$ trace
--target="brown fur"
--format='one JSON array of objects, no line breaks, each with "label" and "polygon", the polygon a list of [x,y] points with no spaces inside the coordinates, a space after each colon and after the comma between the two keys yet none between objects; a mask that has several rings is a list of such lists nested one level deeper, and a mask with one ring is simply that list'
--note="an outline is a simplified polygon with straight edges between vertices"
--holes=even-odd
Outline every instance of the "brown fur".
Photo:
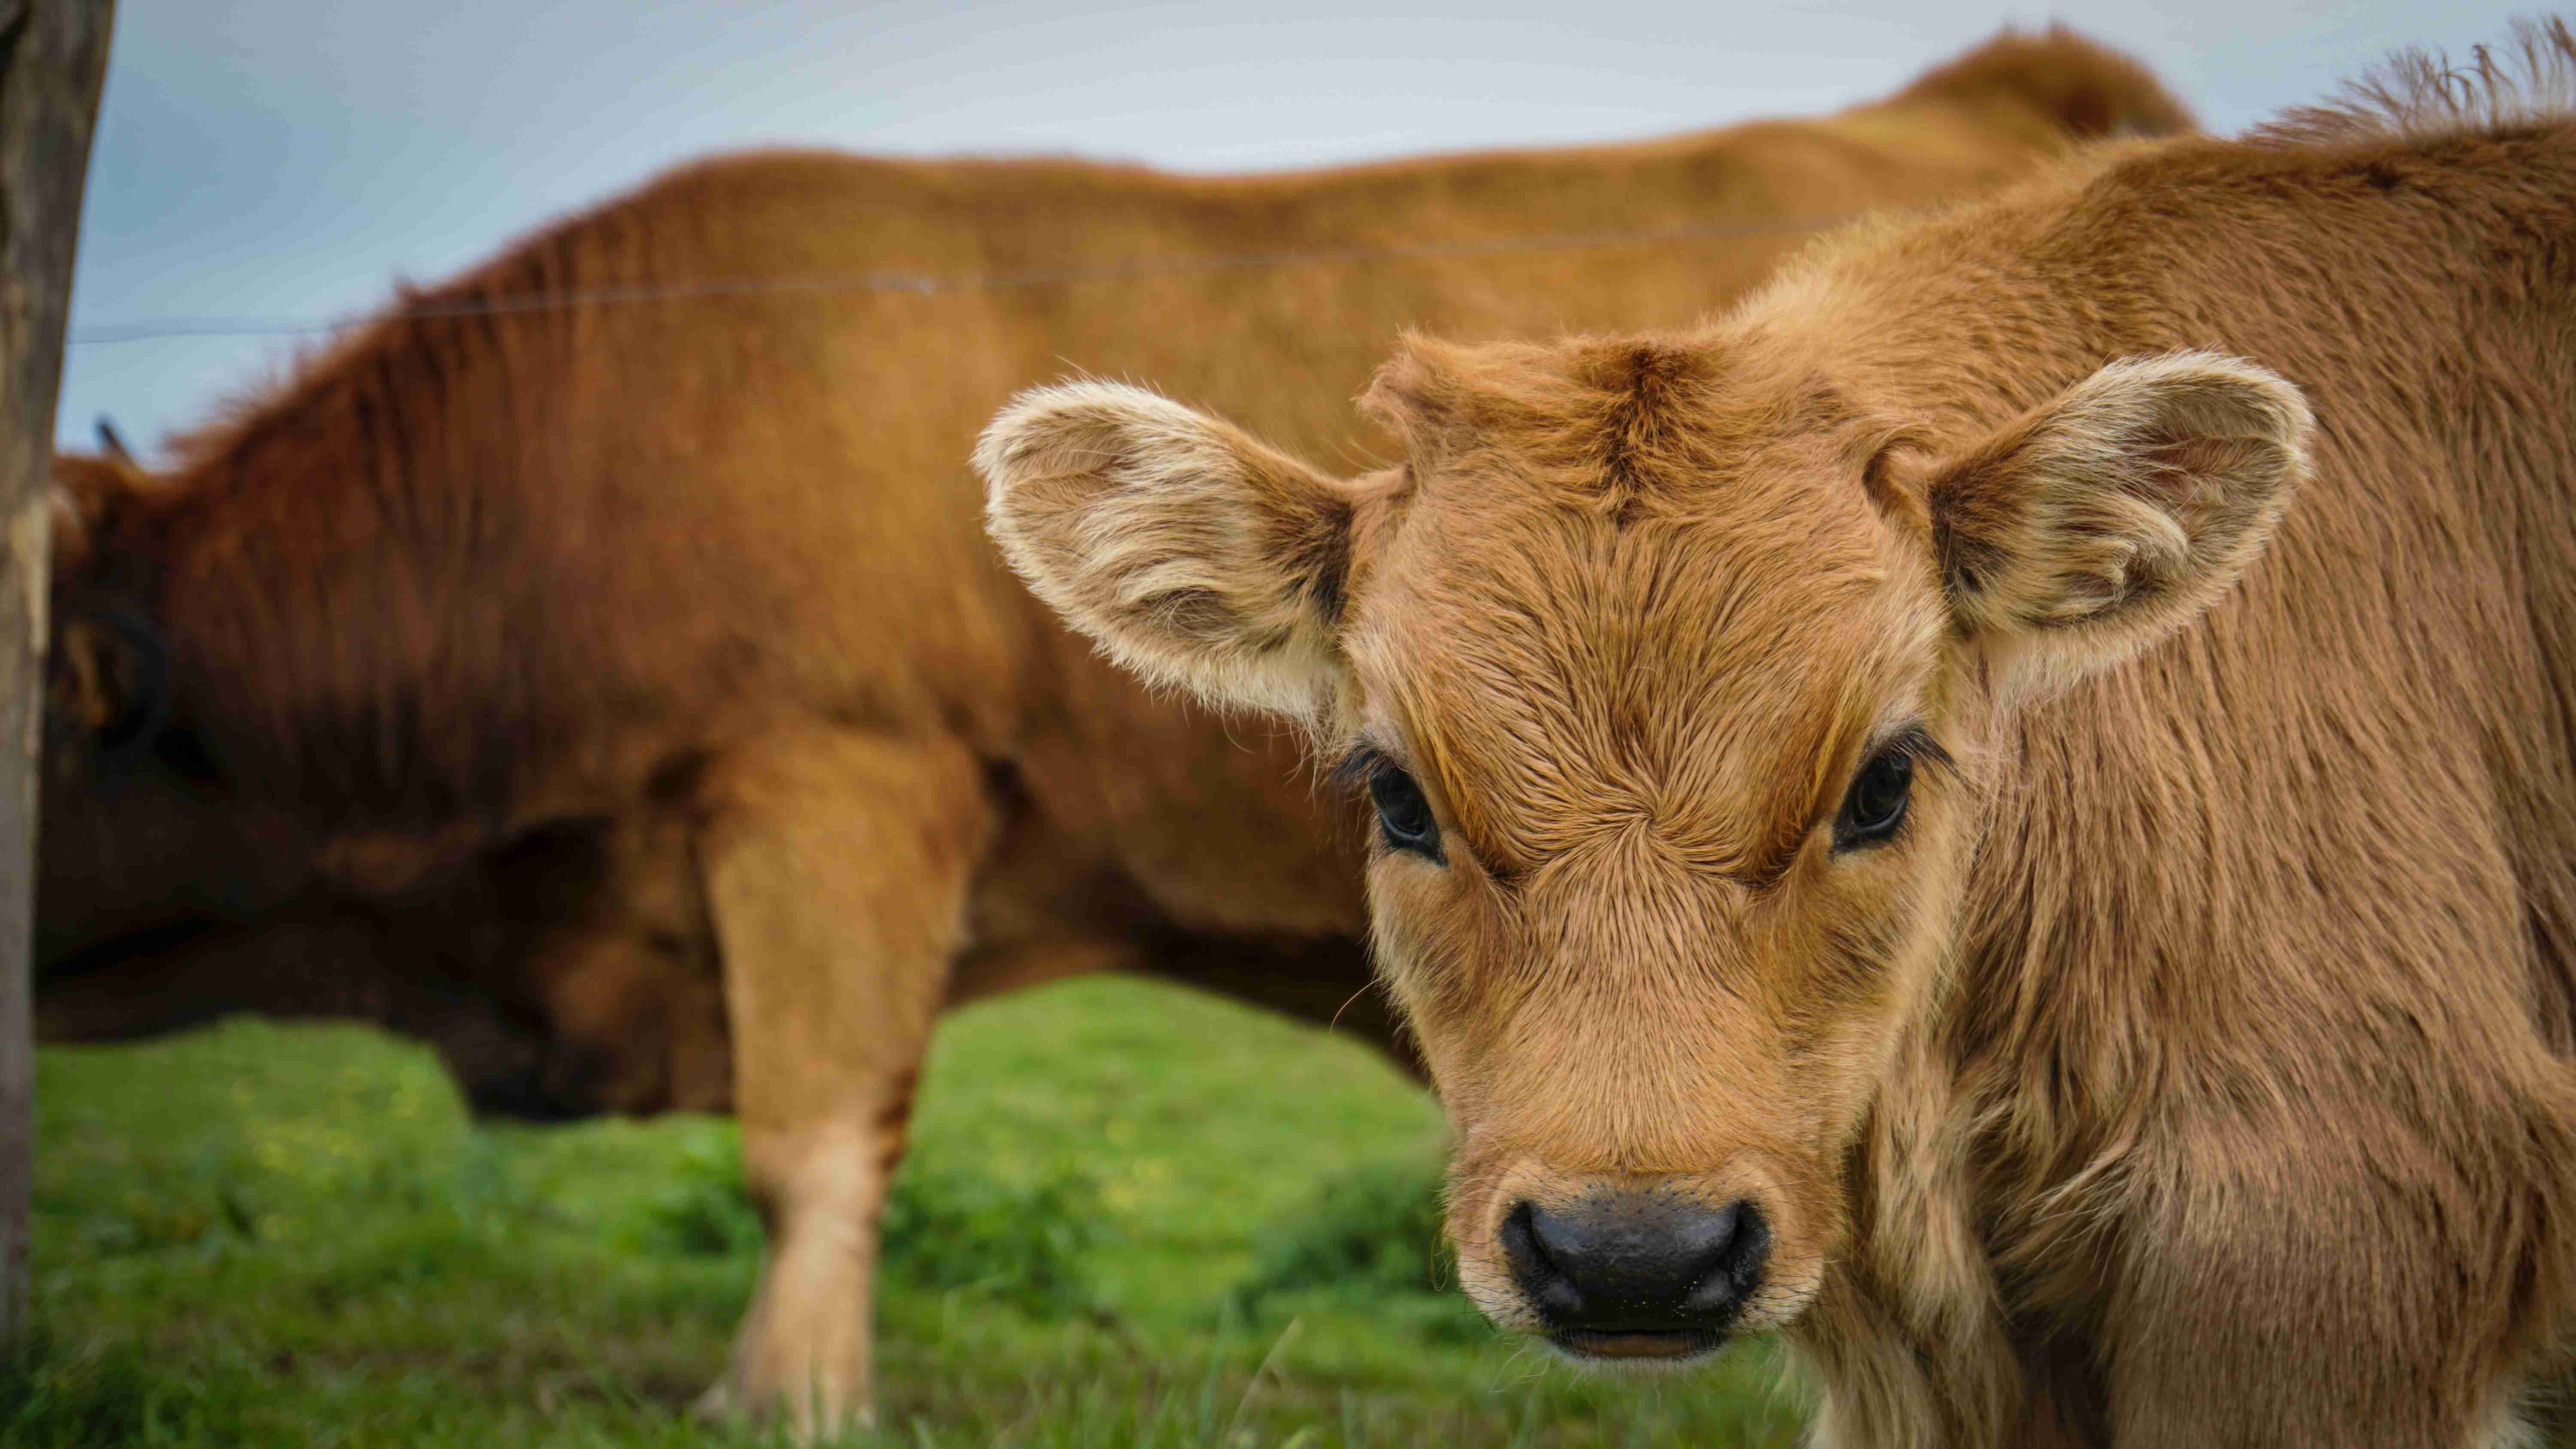
[{"label": "brown fur", "polygon": [[[90,478],[62,572],[68,722],[123,718],[116,619],[142,619],[166,641],[170,705],[117,764],[73,748],[46,811],[48,953],[113,973],[98,944],[121,924],[170,927],[192,982],[235,969],[193,926],[363,916],[404,950],[391,974],[438,971],[488,991],[607,1064],[540,1080],[608,1078],[626,1109],[704,1099],[708,1034],[675,1003],[722,989],[751,1179],[776,1236],[728,1386],[736,1402],[789,1403],[808,1426],[845,1420],[865,1406],[872,1230],[930,1022],[946,1001],[1071,972],[1137,964],[1384,1037],[1392,1024],[1363,991],[1361,855],[1336,806],[1316,803],[1294,742],[1149,695],[1059,626],[993,557],[963,454],[995,402],[1075,357],[1105,372],[1166,376],[1305,447],[1340,436],[1339,406],[1402,327],[1428,321],[1470,333],[1643,325],[1724,303],[1760,278],[1816,219],[1982,189],[2063,150],[2072,128],[2181,125],[2175,105],[2130,64],[2056,32],[2002,43],[1891,101],[1831,117],[1624,145],[1208,180],[1061,162],[921,163],[782,153],[701,164],[548,232],[385,318],[192,441],[170,478]],[[1247,543],[1297,560],[1291,596],[1142,589],[1146,608],[1206,637],[1335,607],[1345,588],[1330,508]],[[493,859],[546,831],[603,862],[529,933]],[[875,273],[989,278],[962,291],[706,291],[703,280]]]},{"label": "brown fur", "polygon": [[[1783,1325],[1825,1387],[1821,1440],[1848,1446],[2504,1446],[2533,1442],[2532,1402],[2566,1371],[2576,1262],[2576,715],[2576,349],[2576,39],[2555,25],[2528,42],[2561,91],[2501,98],[2429,85],[2377,123],[2313,121],[2247,144],[2192,139],[2100,150],[1992,202],[1844,233],[1718,321],[1689,333],[1476,348],[1408,342],[1368,399],[1407,445],[1401,468],[1343,482],[1137,392],[1035,393],[1001,414],[983,447],[996,537],[1073,620],[1215,698],[1257,706],[1302,689],[1327,748],[1362,747],[1411,771],[1435,808],[1446,860],[1381,847],[1369,876],[1377,947],[1459,1133],[1450,1222],[1466,1290],[1500,1323],[1545,1329],[1497,1245],[1506,1212],[1639,1185],[1762,1211],[1773,1245],[1742,1326]],[[1316,630],[1317,673],[1256,695],[1172,652],[1149,614],[1104,607],[1096,572],[1148,560],[1168,586],[1255,589],[1294,560],[1200,550],[1171,524],[1173,497],[1196,509],[1347,508],[1348,602]],[[1839,803],[1873,750],[1911,724],[1927,732],[1904,824],[1883,843],[1843,845]],[[1081,469],[1026,470],[1069,425],[1096,441]],[[1045,544],[1083,532],[1120,539],[1115,553]]]}]

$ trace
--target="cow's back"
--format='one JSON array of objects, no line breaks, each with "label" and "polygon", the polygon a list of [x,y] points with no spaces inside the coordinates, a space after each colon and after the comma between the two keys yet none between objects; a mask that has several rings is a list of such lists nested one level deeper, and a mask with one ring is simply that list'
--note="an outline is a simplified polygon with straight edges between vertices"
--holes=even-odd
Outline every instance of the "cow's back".
[{"label": "cow's back", "polygon": [[[1955,152],[1784,126],[1727,142],[1365,168],[1322,176],[1206,181],[1072,163],[907,163],[795,154],[740,158],[685,171],[616,209],[648,216],[651,233],[702,221],[705,240],[672,265],[620,268],[592,286],[648,291],[706,276],[788,279],[784,291],[596,308],[582,319],[585,370],[612,369],[624,419],[596,415],[572,432],[596,453],[545,483],[547,504],[619,523],[567,534],[612,542],[618,628],[654,673],[751,647],[809,688],[832,692],[916,674],[924,696],[954,699],[1031,666],[1030,633],[1050,662],[1080,653],[1005,580],[980,534],[981,490],[964,463],[981,420],[1014,389],[1074,372],[1165,377],[1290,445],[1348,457],[1355,447],[1348,406],[1393,335],[1415,325],[1490,335],[1693,317],[1733,297],[1863,195],[1902,205],[1963,193],[2024,165],[2034,150],[1960,138]],[[676,620],[655,606],[681,578],[723,619]]]}]

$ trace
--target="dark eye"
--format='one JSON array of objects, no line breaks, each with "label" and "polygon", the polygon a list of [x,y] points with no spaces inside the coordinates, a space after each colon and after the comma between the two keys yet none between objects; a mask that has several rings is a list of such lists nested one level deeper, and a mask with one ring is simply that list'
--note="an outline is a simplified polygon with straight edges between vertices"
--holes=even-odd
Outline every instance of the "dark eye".
[{"label": "dark eye", "polygon": [[1382,758],[1374,762],[1368,776],[1368,790],[1378,814],[1382,835],[1390,849],[1412,851],[1436,862],[1443,862],[1438,827],[1428,802],[1418,784],[1405,770]]},{"label": "dark eye", "polygon": [[201,738],[194,731],[172,726],[161,731],[152,744],[152,752],[162,765],[181,779],[196,784],[214,784],[222,781],[223,776]]},{"label": "dark eye", "polygon": [[1844,849],[1880,842],[1893,835],[1906,814],[1914,772],[1915,750],[1908,742],[1901,741],[1883,748],[1867,762],[1854,780],[1835,824],[1835,848]]}]

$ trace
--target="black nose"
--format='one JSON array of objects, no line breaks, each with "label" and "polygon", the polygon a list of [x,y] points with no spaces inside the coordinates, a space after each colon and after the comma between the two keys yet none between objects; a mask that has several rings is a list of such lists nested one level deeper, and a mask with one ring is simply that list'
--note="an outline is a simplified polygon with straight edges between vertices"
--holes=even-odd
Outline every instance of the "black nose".
[{"label": "black nose", "polygon": [[1771,1236],[1757,1208],[1747,1200],[1716,1209],[1669,1194],[1649,1192],[1595,1193],[1557,1211],[1524,1200],[1507,1216],[1500,1238],[1515,1281],[1552,1330],[1588,1334],[1723,1333],[1761,1281]]}]

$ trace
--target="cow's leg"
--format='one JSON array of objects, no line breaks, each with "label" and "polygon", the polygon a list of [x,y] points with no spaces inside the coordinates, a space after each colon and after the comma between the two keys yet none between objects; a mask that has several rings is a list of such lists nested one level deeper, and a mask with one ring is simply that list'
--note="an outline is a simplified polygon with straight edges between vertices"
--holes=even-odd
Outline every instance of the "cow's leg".
[{"label": "cow's leg", "polygon": [[769,1230],[769,1255],[725,1379],[709,1407],[739,1412],[783,1411],[801,1438],[864,1423],[869,1411],[871,1290],[884,1189],[902,1154],[917,1071],[961,936],[969,883],[989,825],[974,760],[952,742],[825,732],[769,742],[707,778],[709,818],[703,841],[708,900],[721,948],[734,1043],[735,1097],[750,1185]]}]

